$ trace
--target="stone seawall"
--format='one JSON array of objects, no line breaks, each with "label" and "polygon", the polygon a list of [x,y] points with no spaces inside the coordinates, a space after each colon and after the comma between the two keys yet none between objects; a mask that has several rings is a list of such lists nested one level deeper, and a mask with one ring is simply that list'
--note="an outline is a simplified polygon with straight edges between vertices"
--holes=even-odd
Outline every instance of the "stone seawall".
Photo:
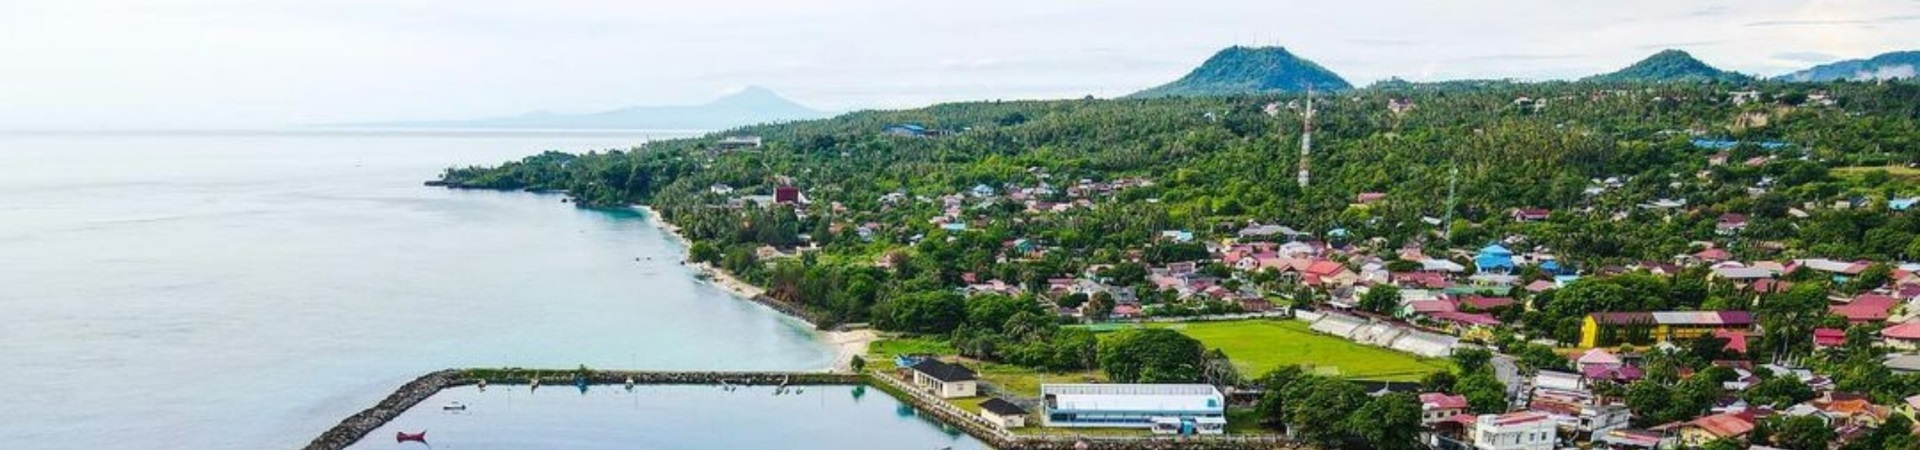
[{"label": "stone seawall", "polygon": [[1029,435],[1009,432],[885,373],[877,372],[870,375],[815,372],[751,372],[639,371],[560,369],[489,368],[485,369],[451,369],[432,372],[406,383],[377,404],[347,418],[306,445],[304,450],[342,450],[442,390],[451,387],[481,383],[514,385],[537,384],[566,386],[582,382],[594,385],[640,384],[661,385],[677,384],[828,385],[869,384],[948,425],[956,427],[995,448],[1007,450],[1305,450],[1310,448],[1277,436],[1109,436]]},{"label": "stone seawall", "polygon": [[451,387],[481,383],[494,384],[541,384],[563,386],[583,381],[592,385],[635,384],[713,384],[794,385],[863,384],[866,380],[861,375],[807,372],[684,372],[557,369],[449,369],[429,373],[404,384],[377,404],[348,417],[303,447],[307,450],[339,450],[344,449],[441,390]]}]

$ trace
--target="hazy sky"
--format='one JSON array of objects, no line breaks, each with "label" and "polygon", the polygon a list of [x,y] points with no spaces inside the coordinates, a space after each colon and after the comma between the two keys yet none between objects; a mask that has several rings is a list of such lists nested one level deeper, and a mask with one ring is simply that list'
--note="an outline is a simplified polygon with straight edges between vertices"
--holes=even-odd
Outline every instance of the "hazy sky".
[{"label": "hazy sky", "polygon": [[1501,77],[1570,78],[1615,69],[1662,48],[1680,48],[1723,68],[1769,76],[1827,61],[1920,47],[1920,0],[1711,1],[1356,0],[1290,5],[1283,1],[993,0],[946,1],[640,0],[24,0],[0,2],[0,128],[266,127],[323,122],[496,116],[535,110],[584,112],[630,105],[698,103],[745,85],[763,85],[820,109],[918,106],[947,100],[1116,96],[1173,79],[1227,45],[1283,45],[1361,84],[1392,76],[1416,80]]}]

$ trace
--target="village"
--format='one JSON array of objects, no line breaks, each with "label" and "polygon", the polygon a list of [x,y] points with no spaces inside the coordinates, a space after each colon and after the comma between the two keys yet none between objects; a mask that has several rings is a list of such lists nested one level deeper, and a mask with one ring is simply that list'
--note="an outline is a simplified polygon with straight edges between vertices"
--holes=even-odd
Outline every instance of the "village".
[{"label": "village", "polygon": [[[1910,425],[1920,404],[1920,391],[1894,398],[1853,390],[1803,363],[1813,357],[1783,349],[1804,346],[1817,353],[1872,351],[1886,374],[1920,374],[1920,264],[1804,258],[1739,260],[1728,246],[1750,244],[1739,237],[1751,220],[1744,214],[1723,213],[1713,223],[1718,240],[1693,242],[1695,251],[1638,263],[1594,266],[1568,261],[1518,235],[1462,249],[1417,242],[1394,249],[1340,227],[1312,233],[1274,222],[1249,222],[1232,231],[1165,229],[1112,262],[1037,280],[1009,280],[986,273],[964,272],[958,294],[1034,298],[1067,323],[1146,324],[1270,321],[1299,323],[1315,334],[1438,361],[1464,350],[1494,349],[1503,367],[1514,366],[1515,352],[1534,352],[1530,360],[1499,372],[1508,398],[1497,411],[1470,408],[1466,397],[1413,383],[1375,383],[1374,394],[1413,392],[1420,401],[1423,443],[1439,448],[1520,449],[1589,448],[1692,448],[1719,442],[1745,442],[1766,420],[1810,417],[1832,432],[1835,447],[1867,436],[1894,417]],[[1134,429],[1156,434],[1209,435],[1264,432],[1228,419],[1260,396],[1259,388],[1245,385],[1101,383],[1096,377],[1068,377],[1018,389],[1002,387],[949,354],[907,353],[871,356],[885,375],[965,409],[1006,430]],[[926,228],[870,221],[846,225],[863,242],[889,239],[909,246],[993,227],[997,221],[1019,221],[1092,207],[1130,189],[1155,186],[1144,178],[1053,180],[1044,169],[1028,168],[1029,183],[985,184],[935,197],[893,192],[873,200],[881,211],[933,211]],[[1605,310],[1579,314],[1576,333],[1555,335],[1524,319],[1542,307],[1536,300],[1620,276],[1695,279],[1725,299],[1713,309]],[[1703,346],[1715,346],[1708,370],[1682,368],[1676,379],[1715,377],[1710,407],[1698,414],[1650,424],[1651,414],[1630,408],[1627,388],[1658,369],[1648,362]],[[1848,288],[1821,290],[1821,315],[1796,344],[1767,336],[1761,298],[1786,293],[1800,284]],[[845,214],[847,207],[837,202],[818,209],[798,187],[782,184],[769,196],[735,198],[729,202]],[[1868,208],[1899,214],[1917,203],[1915,198],[1853,199],[1792,207],[1793,218],[1818,208]],[[1003,240],[995,261],[1032,261],[1063,250],[1032,237]],[[1750,400],[1756,387],[1792,384],[1799,392],[1789,398],[1764,404]],[[1502,218],[1515,223],[1553,221],[1558,212],[1518,207]],[[1695,139],[1713,165],[1726,164],[1731,143]],[[1661,214],[1685,213],[1684,199],[1658,199],[1637,208]],[[1352,209],[1396,201],[1383,192],[1356,194]],[[818,247],[762,247],[762,257],[796,256]],[[1586,195],[1602,195],[1623,181],[1596,179]],[[925,127],[895,126],[886,133],[922,139]],[[891,253],[872,262],[885,269],[897,260]],[[712,194],[732,194],[733,188],[716,184]],[[1758,156],[1742,164],[1762,166],[1769,158]],[[1764,191],[1770,179],[1750,188]]]}]

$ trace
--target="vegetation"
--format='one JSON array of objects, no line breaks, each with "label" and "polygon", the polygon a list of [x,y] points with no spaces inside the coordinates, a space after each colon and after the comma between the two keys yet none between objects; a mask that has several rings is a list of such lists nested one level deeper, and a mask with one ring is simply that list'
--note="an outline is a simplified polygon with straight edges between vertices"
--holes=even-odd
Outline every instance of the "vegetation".
[{"label": "vegetation", "polygon": [[1446,361],[1421,358],[1408,354],[1366,345],[1311,331],[1305,322],[1290,320],[1238,320],[1185,323],[1181,324],[1147,324],[1148,327],[1166,327],[1196,339],[1208,348],[1220,350],[1229,355],[1238,371],[1245,374],[1261,374],[1285,366],[1300,366],[1317,374],[1342,378],[1391,381],[1418,381],[1428,374],[1449,371],[1449,365]]},{"label": "vegetation", "polygon": [[1351,85],[1336,74],[1311,61],[1296,56],[1283,47],[1253,47],[1233,46],[1218,52],[1187,75],[1171,83],[1135,93],[1130,97],[1207,96],[1240,95],[1279,92],[1301,92],[1310,88],[1325,91],[1352,89]]},{"label": "vegetation", "polygon": [[1752,79],[1748,76],[1718,69],[1696,59],[1685,51],[1669,49],[1661,51],[1617,72],[1589,77],[1587,81],[1612,83],[1719,82],[1744,82]]}]

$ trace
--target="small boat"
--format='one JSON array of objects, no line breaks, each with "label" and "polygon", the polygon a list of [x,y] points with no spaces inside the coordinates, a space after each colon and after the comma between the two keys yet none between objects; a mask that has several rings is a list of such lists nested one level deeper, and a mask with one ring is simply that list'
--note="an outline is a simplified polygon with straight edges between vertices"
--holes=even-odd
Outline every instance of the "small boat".
[{"label": "small boat", "polygon": [[455,402],[450,402],[442,406],[443,411],[464,411],[467,409],[467,405],[457,401],[453,401]]},{"label": "small boat", "polygon": [[415,442],[426,443],[426,431],[424,430],[420,432],[411,434],[403,432],[396,432],[396,443]]}]

